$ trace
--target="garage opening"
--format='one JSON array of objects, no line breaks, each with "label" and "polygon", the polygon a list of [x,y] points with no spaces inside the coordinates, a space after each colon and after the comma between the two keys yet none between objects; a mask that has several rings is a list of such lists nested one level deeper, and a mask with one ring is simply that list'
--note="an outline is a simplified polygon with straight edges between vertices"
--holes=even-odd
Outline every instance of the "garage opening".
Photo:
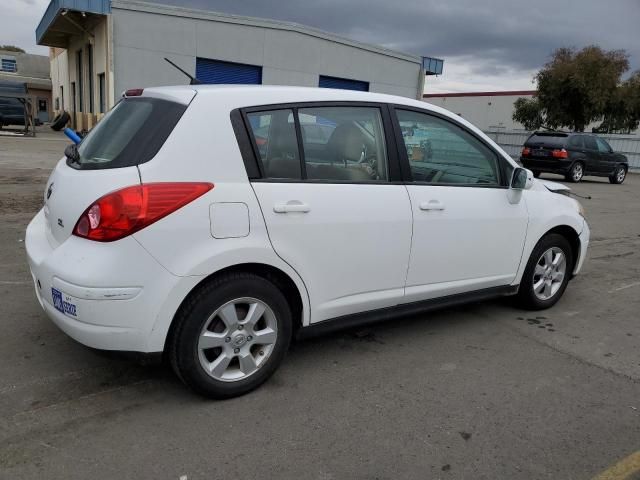
[{"label": "garage opening", "polygon": [[229,62],[203,58],[196,58],[196,75],[197,79],[206,84],[262,84],[262,67],[258,66]]},{"label": "garage opening", "polygon": [[343,89],[347,90],[364,91],[369,91],[369,84],[368,82],[349,79],[320,75],[319,80],[319,87],[324,88]]}]

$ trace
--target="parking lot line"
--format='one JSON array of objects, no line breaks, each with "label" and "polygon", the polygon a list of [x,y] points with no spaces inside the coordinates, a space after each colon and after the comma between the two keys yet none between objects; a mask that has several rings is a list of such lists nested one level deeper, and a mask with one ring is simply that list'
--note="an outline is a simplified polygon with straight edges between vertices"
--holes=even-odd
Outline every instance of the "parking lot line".
[{"label": "parking lot line", "polygon": [[609,291],[608,293],[611,293],[629,288],[640,285],[640,282],[635,282],[615,288]]},{"label": "parking lot line", "polygon": [[592,480],[630,480],[632,475],[640,472],[640,451],[637,451],[626,457],[598,475]]}]

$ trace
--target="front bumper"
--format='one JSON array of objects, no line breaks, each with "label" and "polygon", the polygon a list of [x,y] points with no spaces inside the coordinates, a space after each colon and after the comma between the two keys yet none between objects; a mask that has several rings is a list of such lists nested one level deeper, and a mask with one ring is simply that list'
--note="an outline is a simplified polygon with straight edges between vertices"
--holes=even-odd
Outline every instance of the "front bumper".
[{"label": "front bumper", "polygon": [[579,274],[583,266],[587,253],[589,243],[590,239],[590,230],[587,222],[584,219],[583,229],[579,236],[580,246],[580,250],[579,254],[578,259],[574,268],[573,275]]},{"label": "front bumper", "polygon": [[[169,273],[132,237],[109,243],[95,242],[71,236],[54,249],[47,238],[45,214],[41,210],[29,224],[26,231],[25,246],[38,301],[48,316],[61,330],[80,343],[98,349],[143,352],[158,351],[158,345],[150,346],[149,339],[157,318],[168,298],[172,296],[182,279]],[[53,289],[62,295],[54,301]],[[64,313],[55,308],[65,303]]]}]

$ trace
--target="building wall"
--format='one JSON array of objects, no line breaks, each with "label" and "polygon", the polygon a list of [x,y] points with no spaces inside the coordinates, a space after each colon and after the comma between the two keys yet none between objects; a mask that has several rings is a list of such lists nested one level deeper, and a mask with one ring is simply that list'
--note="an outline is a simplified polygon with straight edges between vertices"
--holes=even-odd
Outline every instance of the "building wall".
[{"label": "building wall", "polygon": [[[87,33],[73,36],[68,45],[68,49],[51,48],[50,63],[52,86],[54,109],[58,98],[59,109],[54,112],[58,113],[63,109],[73,115],[74,107],[73,82],[76,86],[75,106],[78,117],[75,121],[74,128],[79,129],[89,129],[95,122],[95,115],[99,113],[100,100],[99,95],[99,79],[98,75],[104,73],[107,80],[110,74],[108,66],[108,19],[106,17],[91,30],[91,34]],[[83,85],[82,94],[82,111],[80,107],[80,93],[77,66],[77,51],[82,51],[82,80]],[[89,56],[88,48],[91,44],[93,51],[93,67],[92,71],[93,89],[90,88]],[[93,110],[90,110],[90,96],[93,96]],[[109,86],[110,81],[106,80],[105,89]],[[105,103],[105,109],[109,108],[108,100]],[[105,93],[107,100],[109,96],[108,89]]]},{"label": "building wall", "polygon": [[[525,131],[523,125],[512,120],[512,116],[515,110],[514,103],[519,98],[531,98],[535,92],[522,91],[524,92],[487,92],[487,94],[477,93],[444,94],[440,95],[430,94],[423,97],[424,101],[447,109],[463,117],[485,132],[492,131],[503,131],[517,133]],[[600,120],[586,126],[585,131],[590,131],[600,125]],[[640,136],[640,129],[629,134],[633,136]]]},{"label": "building wall", "polygon": [[419,92],[421,67],[419,57],[397,54],[400,58],[338,41],[296,31],[266,27],[258,22],[253,25],[197,17],[198,13],[181,9],[135,4],[134,8],[146,11],[129,10],[124,2],[113,2],[112,7],[115,85],[116,96],[128,88],[188,83],[187,79],[162,59],[167,57],[191,73],[195,73],[196,57],[263,66],[263,84],[318,86],[319,74],[370,82],[370,91],[388,93],[416,98]]},{"label": "building wall", "polygon": [[[52,98],[51,93],[52,84],[50,79],[49,66],[49,61],[46,56],[17,52],[0,50],[0,58],[8,58],[16,61],[17,72],[8,72],[0,71],[0,80],[5,80],[22,83],[26,83],[28,88],[28,93],[33,103],[33,114],[42,121],[46,121],[50,120],[53,112]],[[46,102],[46,110],[40,111],[40,101]]]},{"label": "building wall", "polygon": [[437,96],[428,96],[424,98],[424,101],[444,108],[461,116],[475,125],[482,130],[502,129],[511,130],[523,130],[524,128],[521,124],[512,120],[512,115],[514,111],[514,104],[517,99],[522,97],[529,98],[533,97],[531,93],[508,95],[469,95],[451,96],[447,95]]},{"label": "building wall", "polygon": [[71,101],[69,83],[68,56],[67,50],[63,49],[56,49],[52,48],[50,55],[50,65],[52,85],[53,108],[57,114],[62,110],[71,111]]}]

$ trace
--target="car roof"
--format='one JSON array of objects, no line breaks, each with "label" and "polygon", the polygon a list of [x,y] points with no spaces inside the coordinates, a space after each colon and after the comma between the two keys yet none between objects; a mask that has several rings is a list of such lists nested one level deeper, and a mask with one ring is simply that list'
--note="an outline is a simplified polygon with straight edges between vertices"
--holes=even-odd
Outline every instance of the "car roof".
[{"label": "car roof", "polygon": [[583,136],[595,136],[595,134],[588,132],[575,132],[553,131],[536,131],[531,135],[547,135],[552,136],[555,134],[570,136],[574,136],[578,135]]},{"label": "car roof", "polygon": [[431,111],[453,119],[474,129],[477,129],[463,118],[441,107],[420,100],[399,96],[379,93],[312,87],[266,85],[178,85],[180,86],[150,87],[144,89],[144,94],[160,95],[177,99],[184,99],[186,94],[193,95],[194,90],[199,97],[207,97],[218,100],[225,105],[230,105],[234,108],[242,108],[265,105],[310,102],[338,102],[342,101],[384,103],[402,105]]}]

